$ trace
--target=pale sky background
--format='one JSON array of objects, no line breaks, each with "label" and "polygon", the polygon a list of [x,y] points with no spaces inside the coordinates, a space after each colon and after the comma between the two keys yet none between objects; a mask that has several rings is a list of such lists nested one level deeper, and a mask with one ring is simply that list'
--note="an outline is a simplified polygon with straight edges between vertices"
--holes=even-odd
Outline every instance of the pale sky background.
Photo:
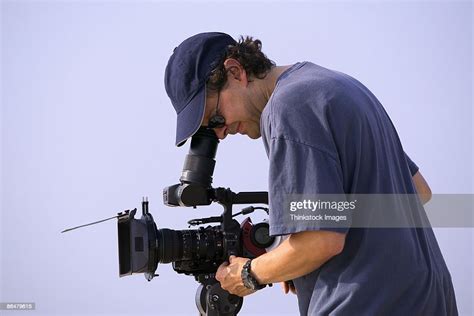
[{"label": "pale sky background", "polygon": [[[0,302],[36,302],[36,311],[0,313],[8,315],[196,315],[194,299],[197,282],[191,277],[176,274],[169,265],[159,265],[159,277],[148,283],[141,274],[119,279],[116,222],[112,221],[64,234],[58,233],[63,229],[114,215],[119,211],[140,206],[141,196],[148,196],[152,213],[161,228],[185,229],[187,219],[221,213],[216,205],[202,209],[169,208],[162,205],[162,188],[178,182],[187,148],[175,148],[175,113],[164,90],[164,69],[174,47],[187,37],[203,31],[223,31],[233,36],[252,35],[262,40],[264,52],[280,66],[306,60],[349,74],[364,83],[380,100],[393,120],[406,151],[417,164],[435,193],[473,193],[473,83],[472,79],[473,7],[471,2],[354,1],[324,2],[251,2],[59,1],[1,1],[1,203]],[[261,140],[254,141],[236,135],[222,142],[218,148],[214,185],[230,187],[235,191],[266,190],[268,163]],[[473,315],[473,228],[437,228],[435,232],[453,279],[460,315]],[[283,295],[279,285],[245,298],[241,315],[296,315],[298,309],[295,295]]]}]

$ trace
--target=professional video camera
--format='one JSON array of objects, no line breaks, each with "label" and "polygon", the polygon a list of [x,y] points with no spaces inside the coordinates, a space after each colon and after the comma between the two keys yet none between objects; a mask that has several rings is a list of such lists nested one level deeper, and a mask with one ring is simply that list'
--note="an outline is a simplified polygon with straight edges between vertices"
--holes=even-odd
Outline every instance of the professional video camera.
[{"label": "professional video camera", "polygon": [[140,219],[135,219],[137,209],[124,211],[118,214],[119,271],[120,277],[143,272],[147,280],[152,280],[159,263],[171,263],[176,272],[194,276],[200,284],[196,294],[196,304],[201,315],[236,315],[242,307],[243,299],[222,289],[215,278],[215,273],[220,264],[228,260],[230,255],[242,257],[254,258],[264,253],[275,242],[274,238],[269,236],[269,226],[265,221],[254,225],[248,217],[240,224],[232,217],[248,214],[257,209],[262,209],[269,213],[266,207],[246,207],[240,212],[232,215],[232,207],[236,204],[268,204],[268,192],[248,192],[234,193],[229,188],[211,188],[218,140],[213,130],[201,128],[192,138],[190,148],[183,167],[180,183],[164,188],[163,193],[164,204],[171,206],[198,207],[216,202],[223,206],[223,213],[219,216],[194,219],[187,222],[191,227],[209,223],[218,223],[218,225],[186,230],[159,229],[148,209],[148,201],[144,199],[142,203],[142,215]]}]

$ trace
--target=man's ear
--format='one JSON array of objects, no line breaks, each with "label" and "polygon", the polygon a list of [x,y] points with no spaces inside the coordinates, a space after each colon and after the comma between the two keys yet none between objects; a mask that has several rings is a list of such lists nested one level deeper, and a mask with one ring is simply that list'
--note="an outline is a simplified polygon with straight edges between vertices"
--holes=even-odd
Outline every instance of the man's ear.
[{"label": "man's ear", "polygon": [[240,82],[245,83],[246,86],[248,82],[248,80],[247,75],[245,70],[241,64],[240,63],[240,62],[235,59],[231,58],[224,60],[224,66],[227,72],[227,75],[232,77],[231,78]]}]

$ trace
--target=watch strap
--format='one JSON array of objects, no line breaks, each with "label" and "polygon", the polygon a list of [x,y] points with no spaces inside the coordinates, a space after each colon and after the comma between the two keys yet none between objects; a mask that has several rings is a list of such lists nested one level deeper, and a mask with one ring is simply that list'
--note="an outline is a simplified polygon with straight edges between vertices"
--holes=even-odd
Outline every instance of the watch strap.
[{"label": "watch strap", "polygon": [[267,285],[265,284],[262,285],[258,283],[258,282],[251,274],[250,267],[251,269],[251,263],[252,259],[249,259],[244,265],[241,274],[242,280],[245,287],[252,290],[259,290],[265,287]]}]

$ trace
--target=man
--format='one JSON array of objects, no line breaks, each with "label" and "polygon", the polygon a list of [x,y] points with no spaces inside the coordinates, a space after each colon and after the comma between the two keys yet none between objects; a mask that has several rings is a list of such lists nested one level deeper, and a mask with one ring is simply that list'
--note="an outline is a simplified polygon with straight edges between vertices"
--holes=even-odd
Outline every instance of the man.
[{"label": "man", "polygon": [[254,139],[262,136],[270,163],[269,178],[270,234],[288,236],[277,248],[252,260],[232,256],[217,271],[216,278],[224,289],[239,296],[248,295],[270,283],[283,282],[285,292],[291,291],[297,293],[300,315],[457,315],[457,309],[451,279],[431,228],[416,228],[410,214],[406,218],[396,212],[388,215],[406,222],[407,228],[347,227],[328,227],[316,221],[288,221],[285,198],[292,194],[400,194],[404,195],[418,192],[421,202],[426,203],[431,197],[430,189],[415,164],[405,155],[395,129],[379,101],[366,87],[350,76],[307,62],[286,66],[277,66],[261,52],[261,41],[243,37],[238,43],[229,35],[221,33],[201,33],[187,39],[176,48],[167,65],[165,77],[166,90],[178,115],[176,145],[180,146],[202,126],[213,128],[220,139],[239,133]]}]

